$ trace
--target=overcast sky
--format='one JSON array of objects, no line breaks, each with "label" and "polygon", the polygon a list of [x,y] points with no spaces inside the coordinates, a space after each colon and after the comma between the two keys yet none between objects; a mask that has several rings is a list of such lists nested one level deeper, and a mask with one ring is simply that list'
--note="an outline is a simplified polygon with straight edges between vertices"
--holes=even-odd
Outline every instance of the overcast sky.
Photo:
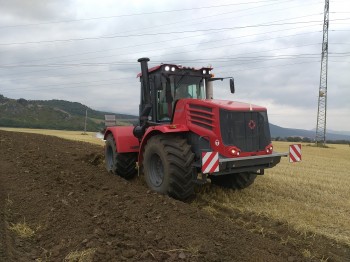
[{"label": "overcast sky", "polygon": [[[304,129],[316,128],[323,22],[324,0],[304,0],[193,1],[154,1],[132,0],[126,1],[58,0],[0,0],[0,94],[10,98],[38,99],[42,100],[61,99],[83,103],[93,109],[138,115],[139,93],[139,82],[135,75],[140,71],[137,59],[141,57],[150,57],[152,66],[164,62],[198,67],[212,65],[215,76],[234,76],[236,85],[236,94],[230,94],[228,82],[215,83],[214,98],[236,100],[266,106],[268,110],[270,122],[279,126]],[[327,129],[350,131],[350,0],[330,0]]]}]

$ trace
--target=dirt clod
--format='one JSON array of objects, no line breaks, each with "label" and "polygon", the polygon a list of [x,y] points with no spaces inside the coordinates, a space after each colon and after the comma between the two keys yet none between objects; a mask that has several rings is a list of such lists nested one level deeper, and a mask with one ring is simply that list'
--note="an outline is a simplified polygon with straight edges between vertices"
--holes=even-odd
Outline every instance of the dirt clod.
[{"label": "dirt clod", "polygon": [[185,253],[183,252],[182,252],[177,256],[181,259],[185,259],[186,257]]}]

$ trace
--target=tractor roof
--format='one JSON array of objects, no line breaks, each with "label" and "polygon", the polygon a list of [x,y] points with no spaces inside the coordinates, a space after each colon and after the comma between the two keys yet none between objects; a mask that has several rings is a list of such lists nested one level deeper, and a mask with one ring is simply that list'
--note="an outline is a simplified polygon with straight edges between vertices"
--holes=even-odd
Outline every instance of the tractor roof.
[{"label": "tractor roof", "polygon": [[[167,67],[168,66],[170,68],[175,68],[177,70],[185,70],[183,69],[191,70],[195,71],[208,70],[208,71],[214,69],[211,66],[198,68],[190,67],[185,67],[181,65],[167,64],[161,64],[148,69],[149,74],[150,73],[155,72],[162,69]],[[142,76],[142,72],[141,72],[137,74],[137,77],[141,77]]]}]

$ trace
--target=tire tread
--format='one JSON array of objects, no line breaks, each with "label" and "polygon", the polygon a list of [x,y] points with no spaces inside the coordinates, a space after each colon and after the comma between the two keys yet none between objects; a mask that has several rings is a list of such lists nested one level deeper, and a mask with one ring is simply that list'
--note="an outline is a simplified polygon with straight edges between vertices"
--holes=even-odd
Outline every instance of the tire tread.
[{"label": "tire tread", "polygon": [[[106,163],[107,171],[108,171],[123,178],[128,180],[133,178],[137,173],[136,165],[137,159],[137,153],[118,153],[116,147],[115,141],[113,137],[114,136],[110,134],[107,138],[106,141]],[[108,167],[107,158],[108,158],[107,154],[107,148],[108,146],[112,147],[113,151],[115,151],[115,154],[111,157],[113,157],[113,165],[112,167]]]},{"label": "tire tread", "polygon": [[[192,178],[192,163],[194,158],[194,154],[191,150],[191,146],[187,143],[186,139],[179,136],[168,135],[164,134],[165,135],[158,135],[151,138],[148,143],[160,145],[162,149],[169,164],[169,186],[167,190],[168,195],[177,199],[184,200],[188,198],[194,194],[194,184]],[[147,145],[145,150],[147,150]]]}]

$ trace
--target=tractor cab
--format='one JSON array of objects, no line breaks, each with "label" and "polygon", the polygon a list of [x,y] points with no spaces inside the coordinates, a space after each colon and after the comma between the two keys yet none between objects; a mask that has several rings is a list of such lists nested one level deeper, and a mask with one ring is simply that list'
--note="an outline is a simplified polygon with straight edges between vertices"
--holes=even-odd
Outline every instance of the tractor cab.
[{"label": "tractor cab", "polygon": [[[226,79],[224,78],[214,78],[211,72],[212,68],[210,67],[195,68],[191,67],[184,67],[180,65],[168,64],[162,64],[148,69],[148,58],[141,58],[137,61],[141,63],[141,72],[136,77],[140,77],[141,87],[139,114],[139,124],[134,128],[133,135],[139,139],[142,138],[147,127],[171,123],[174,116],[174,108],[179,101],[185,99],[194,99],[198,100],[209,99],[213,99],[213,81]],[[226,77],[230,79],[230,85],[231,93],[234,93],[234,83],[232,77]]]},{"label": "tractor cab", "polygon": [[[154,70],[150,72],[151,88],[151,96],[154,96],[155,104],[154,112],[151,117],[157,122],[167,122],[171,121],[173,114],[173,109],[177,101],[181,99],[206,99],[206,82],[211,76],[211,68],[203,68],[199,69],[189,68],[173,65],[162,65],[157,67],[158,70]],[[152,89],[154,90],[152,95]]]},{"label": "tractor cab", "polygon": [[[164,64],[148,69],[149,86],[149,92],[144,90],[147,88],[141,87],[141,99],[140,107],[144,109],[146,96],[149,96],[151,104],[152,105],[147,119],[156,123],[170,122],[173,116],[173,109],[177,101],[181,99],[186,99],[190,98],[195,99],[205,99],[209,98],[207,90],[208,83],[212,76],[210,67],[197,69],[193,68],[170,64]],[[142,86],[144,82],[144,77],[141,72],[138,76]]]}]

